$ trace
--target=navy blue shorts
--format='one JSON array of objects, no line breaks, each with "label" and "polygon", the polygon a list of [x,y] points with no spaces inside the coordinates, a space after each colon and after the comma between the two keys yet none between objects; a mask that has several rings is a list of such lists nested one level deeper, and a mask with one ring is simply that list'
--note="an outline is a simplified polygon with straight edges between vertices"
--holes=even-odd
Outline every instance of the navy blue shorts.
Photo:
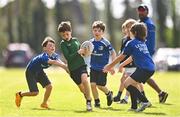
[{"label": "navy blue shorts", "polygon": [[90,74],[90,82],[92,83],[96,83],[96,85],[103,86],[105,86],[107,82],[107,73],[105,73],[102,71],[98,71],[91,69]]},{"label": "navy blue shorts", "polygon": [[87,70],[86,65],[84,65],[82,66],[77,69],[73,71],[70,71],[70,76],[74,82],[78,85],[81,84],[82,80],[81,82],[81,76],[83,73],[87,73],[88,74]]},{"label": "navy blue shorts", "polygon": [[151,71],[143,69],[137,68],[135,71],[130,77],[136,81],[137,82],[141,83],[145,83],[154,73],[154,71]]},{"label": "navy blue shorts", "polygon": [[48,78],[45,72],[44,71],[36,72],[36,73],[29,71],[31,70],[26,70],[25,75],[26,73],[26,78],[30,92],[39,92],[37,84],[37,82],[39,82],[43,88],[50,84],[51,84],[51,83]]}]

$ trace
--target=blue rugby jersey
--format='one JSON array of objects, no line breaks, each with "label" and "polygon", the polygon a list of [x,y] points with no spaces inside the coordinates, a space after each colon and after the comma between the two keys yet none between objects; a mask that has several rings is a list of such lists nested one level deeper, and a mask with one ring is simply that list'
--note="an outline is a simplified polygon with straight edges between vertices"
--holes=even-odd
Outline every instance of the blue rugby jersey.
[{"label": "blue rugby jersey", "polygon": [[110,43],[107,39],[103,38],[102,39],[98,41],[93,38],[94,39],[89,40],[93,43],[94,47],[94,49],[91,55],[91,58],[90,63],[91,69],[97,70],[98,71],[102,71],[102,70],[106,64],[108,64],[111,52],[115,50],[114,49]]},{"label": "blue rugby jersey", "polygon": [[144,41],[137,38],[136,38],[132,40],[127,43],[122,53],[125,55],[133,56],[132,57],[134,62],[136,66],[137,67],[143,69],[150,70],[148,71],[153,71],[155,70],[155,66],[150,54],[146,45]]},{"label": "blue rugby jersey", "polygon": [[31,60],[27,66],[27,69],[32,71],[33,72],[37,72],[42,71],[42,70],[47,68],[51,66],[51,64],[48,64],[48,60],[50,59],[53,60],[57,60],[59,57],[59,55],[55,53],[50,56],[46,53],[42,53],[38,55]]},{"label": "blue rugby jersey", "polygon": [[155,26],[152,20],[148,17],[145,18],[139,22],[144,22],[146,24],[147,28],[147,35],[146,40],[147,38],[146,43],[147,47],[151,56],[153,56],[155,52]]}]

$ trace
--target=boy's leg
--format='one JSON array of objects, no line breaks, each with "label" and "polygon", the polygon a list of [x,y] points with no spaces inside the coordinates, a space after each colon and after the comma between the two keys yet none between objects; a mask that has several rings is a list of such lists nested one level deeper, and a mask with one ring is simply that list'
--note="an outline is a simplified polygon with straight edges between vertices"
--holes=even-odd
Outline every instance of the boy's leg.
[{"label": "boy's leg", "polygon": [[81,79],[82,83],[81,83],[83,86],[84,94],[86,99],[86,103],[87,111],[92,111],[91,99],[90,92],[90,87],[88,79],[87,73],[83,73],[81,76]]},{"label": "boy's leg", "polygon": [[42,108],[48,108],[47,102],[51,93],[52,89],[52,85],[50,84],[45,87],[46,89],[45,94],[44,92],[44,97],[43,101],[41,105]]},{"label": "boy's leg", "polygon": [[124,72],[121,78],[121,81],[118,93],[117,94],[113,99],[114,102],[119,102],[123,91],[124,89],[124,82],[127,77],[127,76]]},{"label": "boy's leg", "polygon": [[34,96],[38,95],[39,91],[37,85],[35,77],[36,76],[27,70],[26,73],[26,79],[30,92],[21,92],[21,91],[16,93],[15,96],[15,103],[17,107],[20,107],[22,99],[24,96]]},{"label": "boy's leg", "polygon": [[97,91],[96,83],[91,82],[91,88],[94,100],[95,100],[95,105],[94,106],[96,107],[100,107],[100,103],[98,89]]},{"label": "boy's leg", "polygon": [[147,80],[148,85],[149,85],[158,93],[159,99],[160,104],[161,103],[165,103],[166,100],[168,96],[168,93],[161,90],[160,88],[155,81],[151,78]]},{"label": "boy's leg", "polygon": [[101,91],[105,93],[107,97],[107,104],[109,107],[112,103],[113,99],[113,92],[109,90],[106,86],[102,86],[98,85],[98,87]]}]

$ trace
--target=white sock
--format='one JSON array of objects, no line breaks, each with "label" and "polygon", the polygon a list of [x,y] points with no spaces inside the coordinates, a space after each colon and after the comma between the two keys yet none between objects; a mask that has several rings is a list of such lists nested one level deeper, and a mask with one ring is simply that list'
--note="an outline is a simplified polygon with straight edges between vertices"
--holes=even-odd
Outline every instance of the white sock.
[{"label": "white sock", "polygon": [[129,96],[126,95],[124,98],[127,102],[128,100]]}]

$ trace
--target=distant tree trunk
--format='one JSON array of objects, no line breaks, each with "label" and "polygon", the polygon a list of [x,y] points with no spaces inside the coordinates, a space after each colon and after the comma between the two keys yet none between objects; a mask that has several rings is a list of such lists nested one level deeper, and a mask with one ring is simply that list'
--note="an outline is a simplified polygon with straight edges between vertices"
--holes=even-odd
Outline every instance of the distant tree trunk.
[{"label": "distant tree trunk", "polygon": [[157,7],[158,20],[159,26],[159,40],[161,44],[162,42],[162,45],[167,46],[167,41],[166,36],[165,33],[166,35],[166,30],[167,28],[165,22],[166,22],[167,12],[168,10],[167,5],[168,1],[166,0],[158,0],[156,1]]},{"label": "distant tree trunk", "polygon": [[12,43],[14,42],[13,29],[13,25],[12,24],[13,20],[12,11],[13,13],[12,8],[12,3],[9,3],[7,6],[7,23],[8,27],[7,27],[9,39],[9,42]]},{"label": "distant tree trunk", "polygon": [[107,14],[107,28],[109,35],[111,44],[114,46],[116,45],[115,42],[115,37],[113,31],[114,33],[114,22],[113,21],[114,19],[111,12],[111,1],[113,0],[106,0],[106,4]]},{"label": "distant tree trunk", "polygon": [[36,1],[38,3],[35,3],[35,7],[33,13],[33,24],[32,22],[33,28],[32,27],[33,31],[33,48],[38,52],[40,52],[42,49],[41,44],[46,35],[46,14],[45,9],[46,11],[44,4],[43,5],[42,1],[38,1],[40,0]]},{"label": "distant tree trunk", "polygon": [[62,6],[59,0],[56,0],[55,9],[55,14],[56,24],[58,25],[62,20],[63,15],[63,11]]},{"label": "distant tree trunk", "polygon": [[177,23],[177,18],[179,18],[175,15],[177,15],[176,12],[176,6],[175,8],[176,5],[175,4],[176,0],[173,0],[171,1],[172,5],[172,19],[174,24],[173,25],[173,39],[172,37],[173,41],[173,45],[172,43],[173,47],[180,47],[180,31],[179,26],[180,28],[180,24],[178,21]]}]

